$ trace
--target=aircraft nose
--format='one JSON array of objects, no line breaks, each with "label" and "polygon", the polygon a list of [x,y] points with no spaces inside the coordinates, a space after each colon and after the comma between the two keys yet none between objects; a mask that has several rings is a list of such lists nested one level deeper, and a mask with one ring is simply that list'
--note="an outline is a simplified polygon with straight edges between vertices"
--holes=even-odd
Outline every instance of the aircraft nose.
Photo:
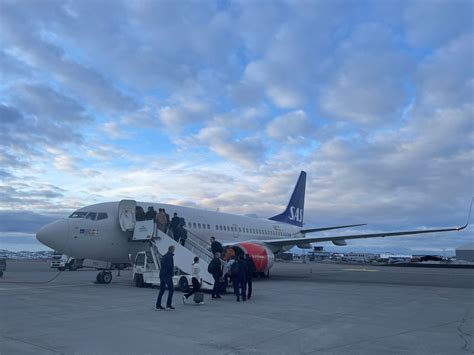
[{"label": "aircraft nose", "polygon": [[66,220],[62,219],[51,223],[43,227],[37,232],[36,237],[38,241],[47,246],[55,250],[60,251],[65,247],[68,234],[68,224]]}]

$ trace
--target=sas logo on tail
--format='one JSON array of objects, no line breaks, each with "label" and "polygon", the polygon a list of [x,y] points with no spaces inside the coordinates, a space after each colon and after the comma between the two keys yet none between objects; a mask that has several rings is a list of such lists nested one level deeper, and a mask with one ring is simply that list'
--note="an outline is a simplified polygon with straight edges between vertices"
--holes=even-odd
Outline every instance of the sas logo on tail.
[{"label": "sas logo on tail", "polygon": [[292,206],[291,205],[289,213],[290,211],[289,219],[293,221],[302,222],[303,220],[303,211],[305,210],[298,208],[294,208],[296,207]]}]

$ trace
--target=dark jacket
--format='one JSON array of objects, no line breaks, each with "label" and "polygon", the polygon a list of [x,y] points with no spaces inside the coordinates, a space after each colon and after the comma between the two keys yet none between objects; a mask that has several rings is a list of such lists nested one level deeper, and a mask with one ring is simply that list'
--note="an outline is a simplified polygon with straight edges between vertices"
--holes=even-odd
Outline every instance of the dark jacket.
[{"label": "dark jacket", "polygon": [[187,232],[185,228],[184,228],[180,225],[179,224],[175,230],[174,229],[174,234],[175,238],[179,240],[179,239],[186,240],[187,238]]},{"label": "dark jacket", "polygon": [[136,211],[135,213],[136,217],[136,221],[144,221],[146,216],[144,211],[142,207],[140,206],[136,206]]},{"label": "dark jacket", "polygon": [[221,243],[217,241],[213,241],[211,244],[211,250],[214,255],[216,252],[223,253],[223,247]]},{"label": "dark jacket", "polygon": [[249,258],[245,258],[244,261],[246,262],[247,268],[247,277],[252,277],[253,275],[256,271],[256,267],[254,262],[252,258],[250,256]]},{"label": "dark jacket", "polygon": [[148,220],[155,220],[157,213],[154,209],[148,209],[146,213],[145,214],[145,219]]},{"label": "dark jacket", "polygon": [[245,260],[240,259],[235,262],[238,264],[238,272],[234,277],[238,279],[239,280],[245,280],[247,276],[248,271],[247,264]]},{"label": "dark jacket", "polygon": [[180,217],[175,216],[171,219],[170,226],[170,227],[173,232],[175,231],[177,226],[179,225],[180,221]]},{"label": "dark jacket", "polygon": [[162,257],[161,262],[160,275],[159,273],[160,278],[165,277],[172,277],[174,274],[174,262],[173,258],[174,254],[170,252],[168,252]]}]

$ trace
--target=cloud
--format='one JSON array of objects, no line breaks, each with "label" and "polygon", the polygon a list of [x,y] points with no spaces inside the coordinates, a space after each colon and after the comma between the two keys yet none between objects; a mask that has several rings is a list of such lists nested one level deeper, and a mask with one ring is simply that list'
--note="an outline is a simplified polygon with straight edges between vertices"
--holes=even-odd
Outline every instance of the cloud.
[{"label": "cloud", "polygon": [[472,45],[473,35],[465,35],[457,38],[445,46],[438,49],[431,56],[421,63],[417,76],[421,104],[431,107],[431,109],[438,109],[448,106],[453,107],[457,107],[466,103],[472,102],[474,87],[474,78],[472,70],[474,59],[474,49]]},{"label": "cloud", "polygon": [[207,104],[203,101],[196,99],[191,99],[179,98],[178,103],[174,106],[164,106],[159,111],[160,120],[166,127],[172,131],[180,131],[187,125],[196,122],[201,122],[205,121],[205,118],[209,111]]},{"label": "cloud", "polygon": [[353,33],[349,39],[341,44],[337,57],[340,63],[324,89],[319,100],[321,107],[326,114],[337,119],[348,120],[367,125],[386,123],[400,115],[404,106],[408,104],[409,99],[405,81],[410,74],[409,58],[401,49],[394,46],[394,36],[389,29],[380,24],[373,23],[360,25]]},{"label": "cloud", "polygon": [[124,131],[120,126],[118,122],[112,122],[107,122],[103,124],[103,128],[106,133],[110,138],[115,139],[129,139],[133,136],[129,133]]},{"label": "cloud", "polygon": [[216,127],[206,127],[201,130],[196,137],[200,142],[205,143],[209,148],[220,156],[245,166],[253,166],[261,162],[264,154],[264,144],[256,137],[233,138],[227,129]]},{"label": "cloud", "polygon": [[278,117],[269,123],[266,130],[268,135],[275,140],[295,140],[299,138],[310,138],[314,134],[315,128],[314,124],[309,119],[304,111],[300,110],[297,110]]},{"label": "cloud", "polygon": [[133,109],[135,105],[134,101],[122,93],[94,69],[81,64],[66,55],[65,49],[60,41],[45,29],[49,24],[41,22],[47,19],[62,22],[66,14],[62,12],[60,8],[55,8],[54,3],[45,3],[45,8],[51,8],[55,10],[44,18],[30,12],[39,8],[31,3],[24,3],[24,7],[15,8],[10,4],[4,4],[1,19],[3,23],[1,37],[6,47],[30,66],[34,68],[36,72],[42,71],[65,86],[77,96],[85,99],[92,104],[102,108],[116,111],[121,110]]},{"label": "cloud", "polygon": [[2,234],[9,233],[7,234],[18,233],[36,233],[40,228],[49,223],[64,216],[60,214],[44,214],[38,213],[31,211],[0,211],[0,233]]},{"label": "cloud", "polygon": [[[469,28],[472,32],[472,23],[473,3],[468,0],[460,0],[452,1],[436,0],[430,1],[430,5],[426,6],[426,1],[420,0],[407,2],[405,6],[404,19],[406,26],[407,38],[410,44],[417,47],[424,47],[441,46],[461,35]],[[423,18],[422,22],[419,18]]]}]

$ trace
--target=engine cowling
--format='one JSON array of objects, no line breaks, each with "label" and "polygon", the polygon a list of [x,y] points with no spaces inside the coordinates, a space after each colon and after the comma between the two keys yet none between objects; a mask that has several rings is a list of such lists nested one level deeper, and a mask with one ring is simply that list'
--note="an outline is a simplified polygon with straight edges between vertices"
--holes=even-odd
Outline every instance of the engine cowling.
[{"label": "engine cowling", "polygon": [[257,273],[265,273],[273,266],[274,260],[274,253],[267,247],[263,245],[259,244],[246,242],[243,242],[232,246],[237,247],[242,250],[243,253],[250,255],[253,260],[255,264]]}]

